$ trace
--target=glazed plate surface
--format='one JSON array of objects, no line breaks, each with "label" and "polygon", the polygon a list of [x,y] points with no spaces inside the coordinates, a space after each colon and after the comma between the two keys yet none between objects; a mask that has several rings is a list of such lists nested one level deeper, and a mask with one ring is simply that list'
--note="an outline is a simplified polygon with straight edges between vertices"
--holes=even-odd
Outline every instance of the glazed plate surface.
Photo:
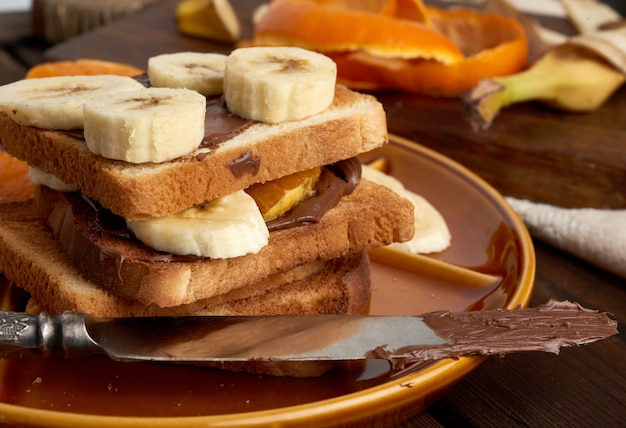
[{"label": "glazed plate surface", "polygon": [[[289,426],[335,426],[376,423],[381,426],[393,426],[423,410],[479,364],[483,358],[464,358],[421,365],[417,364],[397,373],[389,373],[386,362],[372,361],[365,364],[347,364],[319,378],[307,379],[277,378],[226,372],[208,368],[136,363],[117,363],[104,358],[77,360],[40,359],[0,361],[0,417],[3,421],[42,426],[86,427],[113,426],[119,427],[260,426],[270,424]],[[391,135],[390,144],[363,157],[365,162],[382,157],[389,161],[390,173],[400,179],[408,188],[425,197],[444,215],[453,236],[450,249],[428,257],[458,269],[421,267],[419,263],[408,266],[373,263],[371,314],[413,315],[436,310],[474,310],[526,306],[530,299],[535,270],[534,253],[531,240],[522,222],[499,194],[477,176],[453,161],[413,142]],[[1,298],[2,310],[23,310],[24,296],[4,283]],[[494,281],[476,284],[475,273],[494,276]]]}]

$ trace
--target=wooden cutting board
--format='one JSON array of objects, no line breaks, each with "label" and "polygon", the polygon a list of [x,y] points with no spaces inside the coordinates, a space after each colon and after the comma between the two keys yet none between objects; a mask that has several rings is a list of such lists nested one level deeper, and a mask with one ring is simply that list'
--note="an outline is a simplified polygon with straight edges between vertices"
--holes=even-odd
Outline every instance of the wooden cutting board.
[{"label": "wooden cutting board", "polygon": [[[428,97],[395,92],[388,92],[376,94],[387,110],[389,131],[436,150],[468,167],[482,177],[503,194],[568,207],[626,208],[626,88],[622,88],[607,104],[597,111],[589,114],[576,114],[553,111],[537,103],[529,103],[508,108],[499,115],[489,130],[475,133],[465,121],[458,100]],[[164,0],[158,4],[136,14],[54,46],[45,53],[48,60],[83,58],[97,58],[124,62],[145,68],[149,57],[162,53],[180,51],[211,51],[227,53],[233,49],[233,45],[216,43],[178,35],[173,11],[178,0]],[[245,37],[250,38],[252,26],[251,14],[261,0],[231,0],[243,25]]]}]

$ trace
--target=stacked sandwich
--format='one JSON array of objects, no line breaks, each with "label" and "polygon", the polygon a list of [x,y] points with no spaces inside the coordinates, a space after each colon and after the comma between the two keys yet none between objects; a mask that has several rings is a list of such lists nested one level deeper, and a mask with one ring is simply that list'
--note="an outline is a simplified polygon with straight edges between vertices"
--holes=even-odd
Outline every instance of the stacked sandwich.
[{"label": "stacked sandwich", "polygon": [[22,80],[0,88],[0,140],[7,152],[30,163],[32,180],[38,185],[34,201],[0,205],[0,271],[31,295],[28,311],[56,313],[71,309],[105,317],[214,314],[223,315],[301,313],[366,313],[370,289],[367,250],[412,239],[414,228],[413,204],[391,190],[360,177],[360,165],[356,157],[387,142],[385,115],[381,105],[372,97],[335,85],[336,65],[324,56],[297,48],[244,48],[227,55],[184,53],[158,56],[149,61],[147,79],[112,76],[74,76]]}]

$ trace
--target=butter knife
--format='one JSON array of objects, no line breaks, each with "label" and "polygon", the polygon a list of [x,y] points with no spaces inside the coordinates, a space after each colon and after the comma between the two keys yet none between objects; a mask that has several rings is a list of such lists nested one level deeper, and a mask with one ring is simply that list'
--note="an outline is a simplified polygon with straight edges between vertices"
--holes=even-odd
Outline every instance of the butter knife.
[{"label": "butter knife", "polygon": [[102,354],[119,361],[146,361],[196,364],[216,362],[247,361],[341,361],[380,358],[392,362],[423,361],[471,355],[501,355],[514,352],[537,351],[558,353],[562,346],[576,346],[600,340],[617,333],[617,323],[605,313],[587,309],[570,302],[550,301],[543,305],[528,309],[457,312],[438,311],[418,316],[375,316],[297,315],[232,317],[225,316],[100,318],[77,312],[68,312],[53,316],[46,314],[32,315],[16,312],[0,312],[0,358],[21,358],[36,354],[47,356],[55,355],[73,358]]}]

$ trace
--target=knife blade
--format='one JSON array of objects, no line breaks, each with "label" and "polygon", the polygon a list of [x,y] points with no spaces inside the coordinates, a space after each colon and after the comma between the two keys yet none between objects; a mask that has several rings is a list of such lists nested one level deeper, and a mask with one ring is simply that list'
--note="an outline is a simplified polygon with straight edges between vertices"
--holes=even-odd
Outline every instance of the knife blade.
[{"label": "knife blade", "polygon": [[293,315],[232,317],[222,316],[100,318],[77,312],[67,312],[54,316],[43,313],[36,315],[14,312],[0,312],[0,357],[5,358],[22,358],[33,354],[56,355],[73,358],[102,354],[119,361],[147,361],[197,364],[202,363],[242,361],[342,361],[378,358],[392,362],[423,361],[470,355],[501,355],[512,352],[539,351],[558,353],[562,346],[576,346],[600,340],[617,333],[617,323],[605,313],[586,309],[575,303],[551,301],[536,308],[463,312],[438,311],[416,316]]}]

